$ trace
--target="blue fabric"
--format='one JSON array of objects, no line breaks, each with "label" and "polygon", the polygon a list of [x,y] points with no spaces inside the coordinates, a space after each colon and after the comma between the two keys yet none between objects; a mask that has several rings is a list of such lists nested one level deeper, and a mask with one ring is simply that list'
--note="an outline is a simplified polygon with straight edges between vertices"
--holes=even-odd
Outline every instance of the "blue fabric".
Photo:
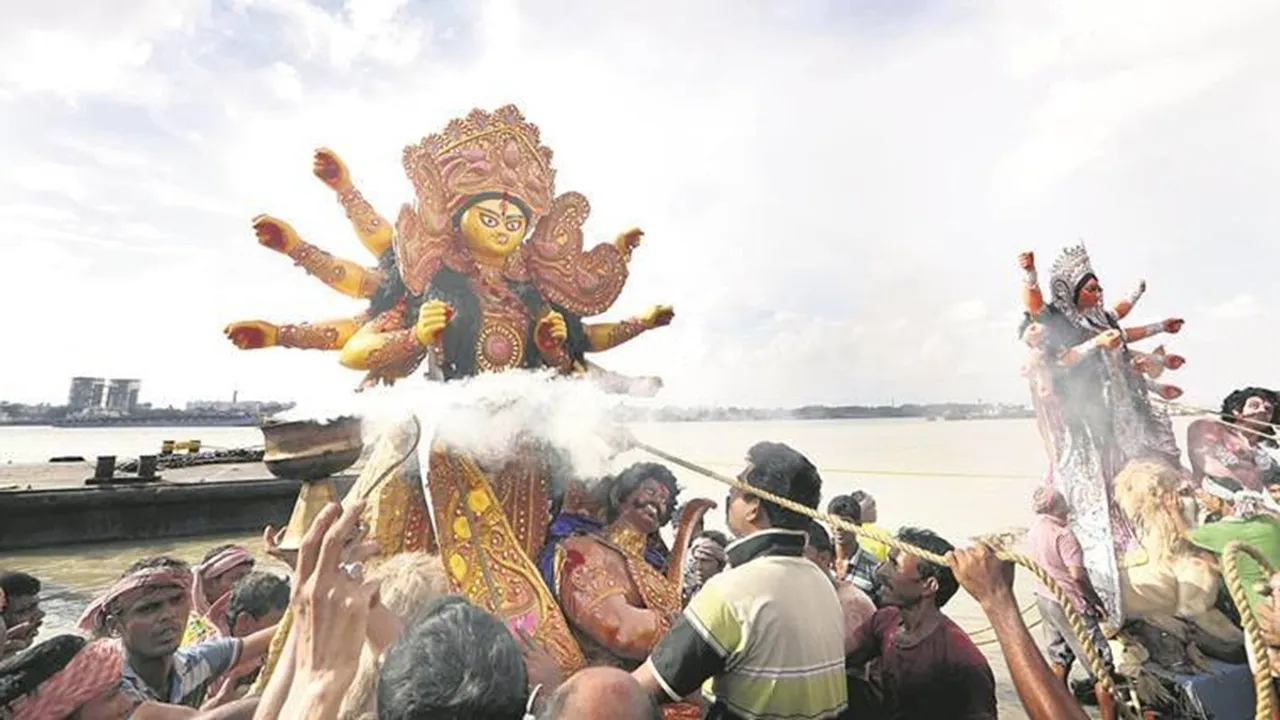
[{"label": "blue fabric", "polygon": [[537,566],[547,586],[557,598],[558,592],[555,581],[554,554],[555,546],[561,541],[571,536],[598,532],[604,525],[590,517],[562,513],[556,516],[548,528],[546,542],[537,559]]},{"label": "blue fabric", "polygon": [[[553,594],[558,597],[558,590],[555,583],[554,550],[559,542],[569,537],[600,532],[605,525],[590,517],[573,514],[561,513],[555,517],[548,528],[546,541],[537,558],[537,567],[547,586]],[[644,551],[646,561],[660,572],[665,572],[666,562],[665,546],[659,537],[657,546],[651,542]]]},{"label": "blue fabric", "polygon": [[1253,690],[1252,678],[1247,664],[1230,664],[1210,659],[1209,663],[1214,669],[1211,673],[1191,675],[1178,674],[1148,662],[1146,668],[1158,676],[1171,680],[1182,689],[1195,712],[1200,714],[1191,718],[1253,718],[1255,707],[1255,694]]},{"label": "blue fabric", "polygon": [[126,661],[123,669],[122,688],[126,695],[140,702],[151,700],[197,708],[204,702],[208,686],[238,662],[242,646],[242,640],[237,638],[219,638],[179,649],[173,656],[173,666],[170,673],[168,695],[164,697],[157,695]]}]

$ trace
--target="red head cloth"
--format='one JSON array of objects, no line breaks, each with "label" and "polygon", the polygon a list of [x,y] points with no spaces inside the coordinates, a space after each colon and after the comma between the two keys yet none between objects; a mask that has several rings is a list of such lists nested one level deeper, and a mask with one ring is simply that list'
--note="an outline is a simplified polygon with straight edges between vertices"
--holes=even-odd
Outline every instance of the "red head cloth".
[{"label": "red head cloth", "polygon": [[232,545],[224,549],[200,564],[194,570],[191,590],[193,611],[208,617],[212,606],[206,598],[205,588],[204,584],[215,579],[233,569],[246,564],[251,566],[255,563],[254,559],[247,550],[239,546]]},{"label": "red head cloth", "polygon": [[77,653],[63,669],[38,686],[34,692],[19,705],[12,720],[63,720],[88,702],[102,695],[121,683],[123,667],[122,649],[116,640],[102,639],[87,645]]},{"label": "red head cloth", "polygon": [[79,619],[78,627],[83,631],[99,635],[106,618],[107,612],[112,606],[131,599],[134,594],[144,590],[152,590],[168,587],[180,588],[185,594],[190,592],[192,581],[191,571],[184,566],[162,566],[145,568],[133,573],[126,574],[110,588],[92,601]]}]

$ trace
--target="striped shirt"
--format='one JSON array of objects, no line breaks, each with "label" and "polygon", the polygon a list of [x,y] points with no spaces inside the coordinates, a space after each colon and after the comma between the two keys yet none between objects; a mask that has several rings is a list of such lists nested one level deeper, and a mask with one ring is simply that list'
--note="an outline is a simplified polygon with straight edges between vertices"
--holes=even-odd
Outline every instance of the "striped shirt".
[{"label": "striped shirt", "polygon": [[166,693],[158,693],[145,682],[130,665],[126,654],[121,688],[127,696],[138,702],[155,701],[197,708],[204,702],[210,684],[239,662],[243,642],[236,638],[220,638],[179,649],[174,654]]},{"label": "striped shirt", "polygon": [[726,548],[732,568],[711,578],[691,600],[681,617],[654,650],[649,661],[653,674],[672,700],[680,700],[701,687],[711,705],[705,717],[717,720],[800,720],[838,717],[847,705],[843,632],[844,620],[842,608],[830,578],[814,564],[803,558],[804,532],[770,529],[750,536]]}]

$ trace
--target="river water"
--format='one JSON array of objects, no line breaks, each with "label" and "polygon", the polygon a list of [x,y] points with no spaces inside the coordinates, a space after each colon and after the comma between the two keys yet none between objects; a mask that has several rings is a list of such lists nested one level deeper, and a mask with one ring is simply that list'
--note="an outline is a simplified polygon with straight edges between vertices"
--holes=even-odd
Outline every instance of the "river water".
[{"label": "river water", "polygon": [[[646,423],[631,426],[639,440],[732,476],[741,469],[746,449],[758,440],[784,441],[807,455],[823,471],[825,500],[836,494],[864,488],[878,498],[879,525],[888,528],[910,525],[930,528],[960,546],[976,535],[1024,527],[1029,519],[1029,496],[1045,468],[1044,451],[1033,420],[935,421],[895,419],[891,420]],[[156,541],[142,538],[126,542],[0,554],[0,568],[26,570],[47,582],[48,632],[69,630],[77,614],[95,591],[109,584],[136,558],[165,553],[196,562],[215,543],[242,542],[262,557],[260,536],[235,536]],[[123,457],[157,451],[164,440],[198,439],[209,447],[236,447],[262,444],[257,428],[182,428],[79,429],[0,428],[0,462],[40,462],[51,456],[113,454]],[[991,638],[980,610],[963,592],[946,607],[947,613],[981,640]],[[716,481],[674,468],[684,488],[680,498],[710,497],[722,505],[727,489]],[[984,644],[999,682],[1003,717],[1022,717],[996,644]],[[1033,600],[1028,573],[1019,573],[1017,588],[1023,606]],[[648,458],[638,451],[619,457],[619,465]],[[724,528],[721,510],[708,515],[708,526]],[[1185,420],[1176,424],[1179,436],[1184,438]]]}]

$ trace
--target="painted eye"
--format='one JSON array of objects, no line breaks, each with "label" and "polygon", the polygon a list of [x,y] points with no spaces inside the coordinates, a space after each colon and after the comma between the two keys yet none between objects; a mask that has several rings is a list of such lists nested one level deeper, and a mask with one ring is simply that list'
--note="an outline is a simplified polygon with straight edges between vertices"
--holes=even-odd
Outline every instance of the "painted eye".
[{"label": "painted eye", "polygon": [[497,219],[493,217],[486,215],[481,214],[480,217],[482,223],[487,227],[492,228],[497,227],[498,223]]},{"label": "painted eye", "polygon": [[517,232],[521,230],[523,225],[522,221],[518,220],[510,220],[506,222],[506,229],[510,232]]}]

